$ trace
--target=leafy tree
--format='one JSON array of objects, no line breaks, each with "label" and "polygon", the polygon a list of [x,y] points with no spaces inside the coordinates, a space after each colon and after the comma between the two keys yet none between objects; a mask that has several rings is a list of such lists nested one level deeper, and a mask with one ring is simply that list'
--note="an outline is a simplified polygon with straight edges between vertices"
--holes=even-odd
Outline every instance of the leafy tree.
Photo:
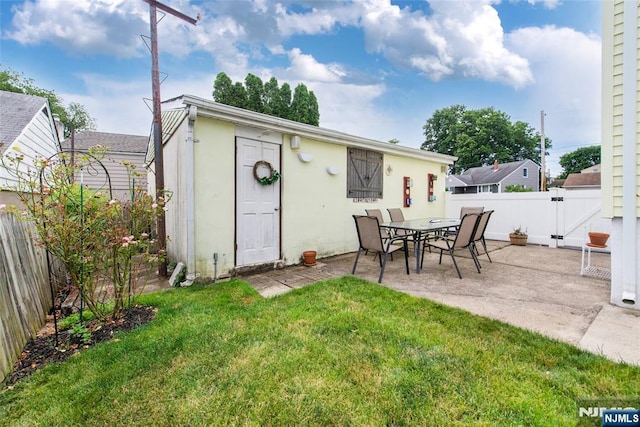
[{"label": "leafy tree", "polygon": [[584,169],[601,163],[601,146],[595,146],[581,147],[574,151],[561,156],[559,162],[563,169],[563,173],[557,178],[564,179],[571,173],[578,173]]},{"label": "leafy tree", "polygon": [[213,97],[216,102],[241,108],[246,108],[247,102],[247,93],[244,85],[240,82],[233,83],[232,81],[225,73],[221,72],[216,77],[214,84]]},{"label": "leafy tree", "polygon": [[279,88],[277,79],[273,77],[264,84],[260,78],[252,74],[248,74],[244,81],[244,85],[240,82],[233,83],[225,73],[221,72],[216,77],[214,84],[213,96],[215,101],[221,103],[271,115],[317,126],[319,125],[319,109],[317,99],[314,93],[308,90],[304,84],[298,84],[292,97],[290,85],[285,83]]},{"label": "leafy tree", "polygon": [[293,99],[291,104],[290,115],[289,119],[292,120],[303,123],[310,124],[317,126],[319,125],[319,113],[317,101],[315,95],[312,91],[310,92],[304,84],[298,84],[294,90]]},{"label": "leafy tree", "polygon": [[67,124],[65,125],[65,129],[83,130],[95,130],[96,128],[95,120],[92,118],[86,110],[85,107],[78,103],[72,102],[69,106],[67,110]]},{"label": "leafy tree", "polygon": [[316,97],[313,91],[309,92],[308,116],[308,121],[307,123],[315,126],[319,126],[319,115],[320,117],[318,102]]},{"label": "leafy tree", "polygon": [[230,105],[240,108],[246,108],[247,104],[247,94],[245,88],[241,82],[237,82],[231,87],[230,100],[229,106]]},{"label": "leafy tree", "polygon": [[510,192],[533,192],[533,188],[522,186],[524,185],[519,184],[515,184],[513,185],[507,185],[505,188],[505,192],[509,193]]},{"label": "leafy tree", "polygon": [[399,144],[400,141],[396,138],[392,138],[394,139],[390,139],[388,142],[395,145]]},{"label": "leafy tree", "polygon": [[[434,112],[431,118],[427,120],[424,129],[425,141],[420,148],[427,150],[458,157],[456,164],[451,168],[451,172],[457,174],[472,167],[488,166],[496,161],[503,163],[527,159],[540,163],[541,158],[539,142],[541,137],[531,126],[524,122],[519,121],[512,123],[508,115],[491,107],[477,110],[468,110],[464,105],[454,105]],[[546,147],[551,148],[551,141],[547,139]]]},{"label": "leafy tree", "polygon": [[248,74],[245,79],[246,94],[247,100],[245,108],[252,111],[260,112],[264,112],[264,105],[265,91],[264,86],[262,80],[258,77],[252,74]]},{"label": "leafy tree", "polygon": [[278,96],[273,106],[273,115],[283,118],[291,118],[291,112],[290,112],[292,100],[292,93],[290,85],[284,82],[280,88]]},{"label": "leafy tree", "polygon": [[271,115],[278,115],[274,113],[277,109],[275,107],[280,95],[279,94],[279,85],[277,79],[274,77],[270,77],[272,78],[263,85],[263,97],[264,113]]},{"label": "leafy tree", "polygon": [[0,68],[0,90],[37,96],[47,98],[53,114],[57,115],[65,126],[65,137],[69,137],[71,133],[71,129],[79,130],[96,130],[96,121],[92,118],[84,106],[78,103],[72,103],[66,108],[62,105],[62,100],[54,91],[40,88],[35,85],[34,79],[25,77],[23,73],[19,73],[13,70]]},{"label": "leafy tree", "polygon": [[217,74],[214,84],[214,89],[212,94],[214,99],[217,102],[228,105],[232,104],[231,103],[233,82],[225,73],[221,72]]}]

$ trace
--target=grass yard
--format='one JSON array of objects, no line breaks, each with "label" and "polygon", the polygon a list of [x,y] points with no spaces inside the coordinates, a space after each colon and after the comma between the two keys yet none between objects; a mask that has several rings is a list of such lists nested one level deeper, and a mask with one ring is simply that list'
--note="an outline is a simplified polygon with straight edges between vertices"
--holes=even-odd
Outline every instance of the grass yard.
[{"label": "grass yard", "polygon": [[154,322],[83,352],[64,363],[43,369],[0,394],[0,425],[456,425],[576,425],[578,397],[637,397],[640,389],[640,367],[618,364],[540,335],[417,298],[352,277],[321,282],[272,299],[263,299],[247,283],[238,280],[144,295],[139,301],[159,308]]}]

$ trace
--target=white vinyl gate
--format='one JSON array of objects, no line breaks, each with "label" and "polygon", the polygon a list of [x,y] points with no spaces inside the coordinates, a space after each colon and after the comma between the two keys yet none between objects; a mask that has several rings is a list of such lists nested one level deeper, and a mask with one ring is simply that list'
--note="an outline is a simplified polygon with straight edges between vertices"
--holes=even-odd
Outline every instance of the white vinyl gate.
[{"label": "white vinyl gate", "polygon": [[[446,212],[448,217],[458,217],[462,206],[482,206],[486,210],[494,210],[485,235],[488,239],[508,241],[510,232],[518,226],[529,235],[528,242],[553,247],[581,247],[588,231],[611,232],[611,221],[601,217],[601,189],[579,190],[552,189],[547,192],[511,193],[447,194]],[[419,218],[419,214],[412,215],[408,213],[404,215]]]}]

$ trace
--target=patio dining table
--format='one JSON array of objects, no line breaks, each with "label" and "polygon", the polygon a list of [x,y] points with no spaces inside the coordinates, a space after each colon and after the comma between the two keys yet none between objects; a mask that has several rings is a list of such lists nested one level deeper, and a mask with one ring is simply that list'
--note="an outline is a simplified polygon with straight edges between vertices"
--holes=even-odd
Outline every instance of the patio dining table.
[{"label": "patio dining table", "polygon": [[421,261],[421,247],[422,241],[426,238],[428,234],[443,231],[449,229],[457,229],[460,224],[460,218],[435,218],[431,218],[411,219],[410,220],[386,222],[380,224],[380,227],[396,232],[401,229],[412,235],[414,242],[414,251],[416,259],[416,273],[420,273],[422,268]]}]

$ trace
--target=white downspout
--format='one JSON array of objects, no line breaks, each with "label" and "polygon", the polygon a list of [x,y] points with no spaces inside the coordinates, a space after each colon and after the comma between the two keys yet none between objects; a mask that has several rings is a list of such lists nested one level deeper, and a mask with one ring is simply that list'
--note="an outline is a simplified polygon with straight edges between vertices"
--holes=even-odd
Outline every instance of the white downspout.
[{"label": "white downspout", "polygon": [[638,6],[637,2],[625,1],[624,7],[623,74],[623,186],[622,190],[623,202],[622,235],[622,301],[631,304],[637,303],[636,286],[638,278],[636,261],[637,261],[637,192],[636,182],[637,170],[636,155],[637,133],[637,96],[638,92],[637,81],[638,64],[637,51],[637,36]]},{"label": "white downspout", "polygon": [[194,130],[197,113],[197,106],[190,105],[188,108],[188,120],[185,155],[185,186],[186,198],[185,202],[186,206],[186,226],[187,234],[186,238],[187,246],[187,267],[186,280],[192,282],[197,277],[195,265],[195,235],[194,224],[195,220],[194,197]]}]

